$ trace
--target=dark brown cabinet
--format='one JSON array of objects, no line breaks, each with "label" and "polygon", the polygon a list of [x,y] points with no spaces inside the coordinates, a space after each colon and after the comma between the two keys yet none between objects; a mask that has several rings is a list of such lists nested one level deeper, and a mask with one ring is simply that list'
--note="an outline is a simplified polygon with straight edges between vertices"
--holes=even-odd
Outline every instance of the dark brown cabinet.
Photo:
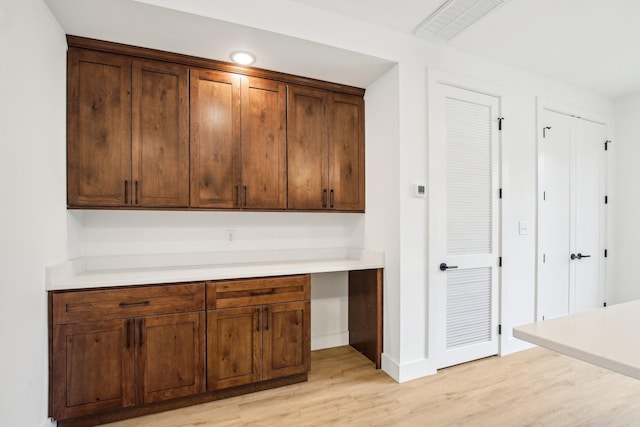
[{"label": "dark brown cabinet", "polygon": [[68,62],[68,208],[211,209],[364,211],[364,90],[306,78],[163,52],[68,36],[69,47]]},{"label": "dark brown cabinet", "polygon": [[191,206],[198,208],[234,208],[240,206],[240,198],[239,189],[241,177],[240,158],[240,76],[232,74],[210,70],[191,68],[190,73],[190,96],[191,162],[190,166],[191,198]]},{"label": "dark brown cabinet", "polygon": [[70,48],[68,52],[68,95],[67,118],[68,146],[67,150],[68,198],[69,206],[92,206],[115,207],[127,205],[130,201],[131,165],[131,58],[120,55],[80,49]]},{"label": "dark brown cabinet", "polygon": [[279,82],[202,69],[191,69],[191,207],[203,208],[286,209],[286,86]]},{"label": "dark brown cabinet", "polygon": [[207,373],[209,390],[215,390],[272,379],[307,373],[310,368],[310,322],[309,275],[216,282],[207,283]]},{"label": "dark brown cabinet", "polygon": [[52,320],[51,367],[51,416],[59,420],[81,417],[203,392],[205,388],[204,362],[205,346],[204,284],[182,284],[141,288],[51,293]]},{"label": "dark brown cabinet", "polygon": [[135,59],[122,55],[90,51],[70,47],[68,60],[68,206],[76,207],[189,207],[188,161],[189,145],[188,112],[188,68],[175,64]]},{"label": "dark brown cabinet", "polygon": [[324,90],[293,86],[289,87],[287,132],[288,138],[288,209],[315,210],[364,211],[365,206],[364,199],[364,105],[361,97],[334,93]]}]

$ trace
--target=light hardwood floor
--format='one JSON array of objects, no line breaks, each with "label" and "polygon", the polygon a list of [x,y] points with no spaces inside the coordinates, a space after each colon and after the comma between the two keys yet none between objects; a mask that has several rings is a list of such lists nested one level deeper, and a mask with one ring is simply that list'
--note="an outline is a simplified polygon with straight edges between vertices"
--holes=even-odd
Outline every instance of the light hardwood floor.
[{"label": "light hardwood floor", "polygon": [[368,360],[348,346],[312,352],[312,370],[308,382],[115,423],[108,427],[284,426],[604,426],[640,426],[640,381],[540,348],[533,349],[503,357],[493,357],[441,370],[435,375],[401,384],[397,383],[381,371],[376,371]]}]

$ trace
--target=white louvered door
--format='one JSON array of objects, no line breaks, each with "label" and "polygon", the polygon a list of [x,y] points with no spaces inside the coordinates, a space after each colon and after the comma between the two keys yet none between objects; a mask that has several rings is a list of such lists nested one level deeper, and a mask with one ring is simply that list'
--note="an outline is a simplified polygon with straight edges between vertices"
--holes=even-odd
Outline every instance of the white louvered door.
[{"label": "white louvered door", "polygon": [[431,178],[432,212],[436,232],[431,235],[431,268],[436,270],[430,277],[438,282],[437,367],[441,368],[496,354],[499,350],[498,327],[499,194],[499,142],[498,121],[500,105],[499,98],[438,83],[433,114],[442,115],[437,121],[437,140],[430,142],[436,145],[430,155],[441,155],[442,161],[432,165]]}]

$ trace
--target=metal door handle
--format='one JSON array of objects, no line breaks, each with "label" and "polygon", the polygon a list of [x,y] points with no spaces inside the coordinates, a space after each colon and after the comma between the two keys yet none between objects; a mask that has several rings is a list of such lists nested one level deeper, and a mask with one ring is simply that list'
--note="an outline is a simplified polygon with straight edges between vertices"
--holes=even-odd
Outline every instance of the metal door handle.
[{"label": "metal door handle", "polygon": [[441,271],[445,271],[449,269],[456,269],[459,267],[457,266],[449,266],[445,263],[441,263],[439,267]]},{"label": "metal door handle", "polygon": [[592,256],[590,255],[584,255],[580,253],[576,254],[571,254],[571,259],[573,260],[577,259],[588,258]]}]

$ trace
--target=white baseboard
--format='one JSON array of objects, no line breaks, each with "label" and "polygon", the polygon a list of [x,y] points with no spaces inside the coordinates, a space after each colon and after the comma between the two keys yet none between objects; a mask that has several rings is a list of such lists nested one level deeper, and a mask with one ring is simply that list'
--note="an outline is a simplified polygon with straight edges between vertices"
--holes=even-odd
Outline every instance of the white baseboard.
[{"label": "white baseboard", "polygon": [[435,374],[437,371],[429,359],[423,359],[403,364],[399,364],[384,354],[382,356],[382,369],[395,380],[399,383],[408,381],[426,376]]},{"label": "white baseboard", "polygon": [[349,344],[349,331],[337,331],[335,332],[326,333],[311,336],[311,349],[312,351],[329,348],[337,347],[347,345]]}]

